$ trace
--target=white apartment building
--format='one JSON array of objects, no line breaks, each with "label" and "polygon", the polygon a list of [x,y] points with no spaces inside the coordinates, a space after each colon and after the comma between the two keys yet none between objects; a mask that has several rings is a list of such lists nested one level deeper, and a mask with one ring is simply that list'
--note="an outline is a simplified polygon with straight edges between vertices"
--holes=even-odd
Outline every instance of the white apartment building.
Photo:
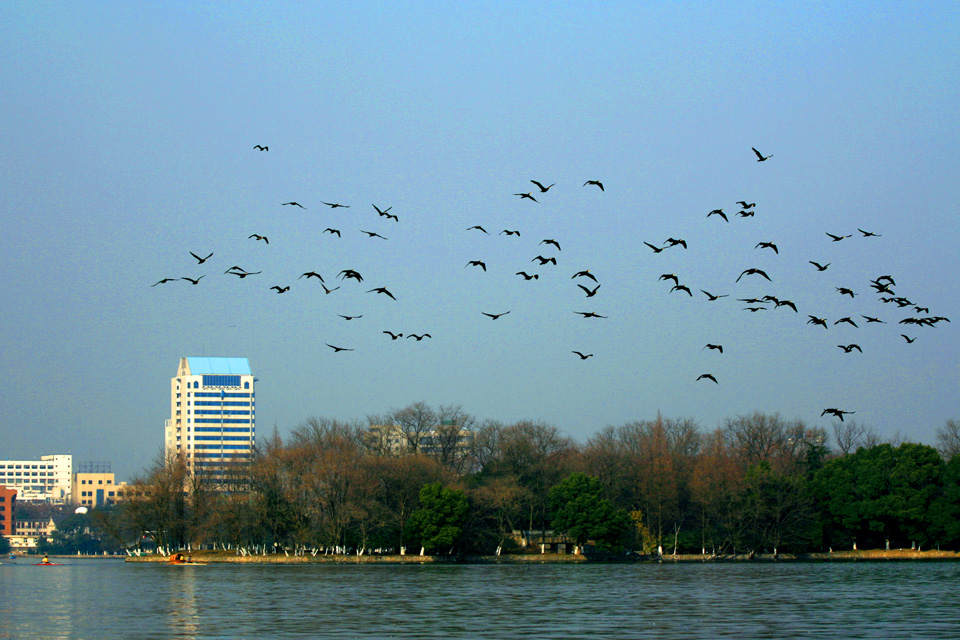
[{"label": "white apartment building", "polygon": [[176,375],[171,380],[171,414],[165,425],[165,450],[167,457],[184,456],[192,471],[203,471],[214,477],[220,469],[235,462],[247,460],[252,453],[255,443],[255,379],[246,358],[208,357],[182,357]]},{"label": "white apartment building", "polygon": [[67,504],[71,501],[72,489],[73,465],[72,455],[42,455],[39,460],[0,460],[0,484],[18,490],[17,499],[29,501],[43,501],[59,504]]}]

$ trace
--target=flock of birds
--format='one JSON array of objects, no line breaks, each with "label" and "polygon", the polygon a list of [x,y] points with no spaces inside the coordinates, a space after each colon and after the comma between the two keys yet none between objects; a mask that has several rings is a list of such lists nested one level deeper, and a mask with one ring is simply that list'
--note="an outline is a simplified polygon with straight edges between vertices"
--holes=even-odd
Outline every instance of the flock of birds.
[{"label": "flock of birds", "polygon": [[[914,313],[899,320],[899,324],[920,327],[934,327],[941,322],[950,322],[947,317],[930,315],[929,308],[895,292],[896,283],[892,275],[878,275],[868,283],[882,302]],[[349,279],[360,285],[365,279],[357,270],[348,268],[338,272],[333,279],[341,283],[334,286],[315,270],[304,271],[297,279],[316,280],[326,295],[339,291]],[[770,294],[759,297],[734,298],[744,305],[743,310],[752,313],[776,309],[783,307],[799,314],[797,303]],[[538,243],[542,251],[528,261],[539,267],[552,268],[558,266],[557,255],[562,251],[560,243],[556,238],[544,238]],[[570,276],[587,300],[600,294],[601,284],[592,272],[581,269]],[[669,250],[686,250],[688,246],[686,239],[670,237],[660,243],[642,242],[655,256]],[[824,329],[843,324],[859,329],[855,316],[845,316],[832,321],[814,314],[807,314],[807,323]],[[556,185],[530,179],[536,190],[514,193],[520,200],[536,203]],[[668,293],[680,292],[694,298],[693,290],[673,272],[659,275],[658,282],[672,283]],[[733,281],[735,285],[745,278],[774,281],[765,269],[751,267],[741,271]],[[431,333],[402,333],[387,329],[381,332],[390,340],[413,339],[418,342],[432,338]],[[733,215],[743,219],[755,217],[757,203],[741,200],[736,203],[739,210]],[[222,273],[242,279],[263,274],[262,270],[249,271],[238,265],[233,265]],[[381,208],[371,203],[378,219],[399,224],[399,215],[391,213],[392,207]],[[208,274],[196,277],[162,278],[150,286],[156,286],[183,280],[195,286]],[[704,289],[697,289],[711,304],[732,296],[728,293],[712,293]],[[762,241],[753,246],[755,250],[770,251],[779,256],[779,247],[774,241]],[[834,286],[836,294],[854,299],[863,294],[849,287]],[[482,259],[469,259],[463,269],[477,269],[487,273],[487,263]],[[854,412],[828,406],[820,415],[830,415],[839,419]],[[837,344],[844,354],[864,353],[859,343]],[[396,297],[385,285],[364,290],[397,301]],[[538,280],[541,274],[522,268],[514,274],[525,281]],[[705,214],[708,219],[715,217],[729,224],[730,216],[718,207]],[[508,310],[480,311],[482,315],[494,321],[512,313]],[[205,264],[214,257],[213,251],[203,255],[189,251],[197,266]],[[573,311],[584,319],[604,319],[608,316],[592,311]],[[864,324],[888,324],[886,320],[863,314],[858,314]],[[696,377],[695,381],[707,381],[720,385],[717,375],[707,372]],[[356,351],[356,347],[325,343],[335,353]],[[256,243],[271,244],[267,235],[252,233],[246,238]],[[602,181],[589,179],[581,187],[605,191]],[[278,295],[288,293],[292,285],[274,284],[268,288]],[[808,260],[817,273],[827,272],[831,264]],[[828,240],[835,243],[852,238],[854,234],[838,235],[827,232]],[[700,349],[723,354],[724,348],[722,344],[708,343]],[[466,228],[467,232],[491,235],[483,225],[476,224]],[[376,231],[358,229],[368,237],[385,241],[389,238]],[[352,205],[322,201],[322,205],[331,209],[349,209]],[[880,238],[881,234],[857,228],[861,238]],[[342,239],[342,229],[327,227],[322,232]],[[520,231],[516,229],[502,229],[497,235],[520,237]],[[570,351],[581,360],[592,358],[595,354],[577,350]],[[752,148],[758,162],[765,162],[772,157]],[[360,319],[363,315],[336,314],[345,321]],[[297,201],[287,201],[279,205],[307,209]],[[902,333],[902,338],[911,345],[918,337]],[[269,146],[257,144],[254,149],[261,152],[269,151]]]}]

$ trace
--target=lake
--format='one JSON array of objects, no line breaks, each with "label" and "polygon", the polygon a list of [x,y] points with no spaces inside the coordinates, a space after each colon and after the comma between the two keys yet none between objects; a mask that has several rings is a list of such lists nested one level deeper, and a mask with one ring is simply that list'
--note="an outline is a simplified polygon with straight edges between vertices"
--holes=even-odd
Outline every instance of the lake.
[{"label": "lake", "polygon": [[35,567],[22,559],[0,565],[0,638],[24,639],[271,638],[692,638],[960,638],[960,562],[729,563],[538,565],[252,565],[218,564],[180,567],[114,560],[66,559],[63,567]]}]

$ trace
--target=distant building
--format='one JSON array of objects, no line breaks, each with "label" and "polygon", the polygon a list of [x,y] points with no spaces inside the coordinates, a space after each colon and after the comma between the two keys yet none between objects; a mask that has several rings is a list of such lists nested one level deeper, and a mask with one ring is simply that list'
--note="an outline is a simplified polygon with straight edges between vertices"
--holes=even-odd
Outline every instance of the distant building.
[{"label": "distant building", "polygon": [[17,490],[0,485],[0,535],[7,537],[14,535],[15,529],[15,519]]},{"label": "distant building", "polygon": [[407,431],[400,424],[372,425],[366,433],[366,444],[371,450],[390,455],[400,455],[419,453],[444,461],[462,458],[469,454],[474,435],[471,430],[457,426],[453,421],[445,420],[431,428],[417,431]]},{"label": "distant building", "polygon": [[48,517],[44,519],[24,520],[15,520],[14,535],[7,537],[11,547],[22,551],[36,548],[40,539],[50,539],[56,528],[53,518]]},{"label": "distant building", "polygon": [[171,416],[165,426],[165,451],[168,459],[183,457],[187,462],[191,472],[204,474],[213,480],[222,477],[226,469],[251,457],[255,443],[255,379],[246,358],[202,357],[182,357],[176,375],[171,380]]},{"label": "distant building", "polygon": [[77,506],[84,506],[90,508],[112,506],[119,500],[118,491],[123,484],[117,485],[115,481],[115,475],[111,472],[105,473],[78,473],[74,475],[73,491],[71,503]]},{"label": "distant building", "polygon": [[22,460],[18,461],[0,460],[0,486],[18,489],[18,500],[50,502],[56,504],[65,504],[70,501],[72,492],[72,455],[51,455],[41,456],[40,460]]}]

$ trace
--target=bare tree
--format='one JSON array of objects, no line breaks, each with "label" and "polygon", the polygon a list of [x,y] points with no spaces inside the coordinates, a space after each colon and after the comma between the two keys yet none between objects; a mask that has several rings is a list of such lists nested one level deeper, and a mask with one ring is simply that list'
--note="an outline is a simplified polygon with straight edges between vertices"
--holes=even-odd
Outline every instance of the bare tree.
[{"label": "bare tree", "polygon": [[936,435],[937,448],[943,458],[948,461],[952,458],[960,453],[960,420],[954,419],[948,419],[942,428],[937,429]]},{"label": "bare tree", "polygon": [[419,401],[404,408],[392,411],[387,417],[391,424],[398,425],[404,438],[406,439],[409,452],[418,454],[425,438],[429,436],[430,432],[435,430],[438,423],[437,413],[423,401]]},{"label": "bare tree", "polygon": [[837,450],[841,456],[845,456],[856,451],[859,447],[863,446],[869,434],[869,428],[855,419],[849,419],[845,421],[834,421],[833,426],[833,431],[836,443]]},{"label": "bare tree", "polygon": [[441,463],[459,475],[465,471],[470,457],[470,443],[473,437],[477,422],[475,418],[463,411],[461,405],[441,405],[438,412],[438,423],[432,438],[433,444],[431,455]]}]

